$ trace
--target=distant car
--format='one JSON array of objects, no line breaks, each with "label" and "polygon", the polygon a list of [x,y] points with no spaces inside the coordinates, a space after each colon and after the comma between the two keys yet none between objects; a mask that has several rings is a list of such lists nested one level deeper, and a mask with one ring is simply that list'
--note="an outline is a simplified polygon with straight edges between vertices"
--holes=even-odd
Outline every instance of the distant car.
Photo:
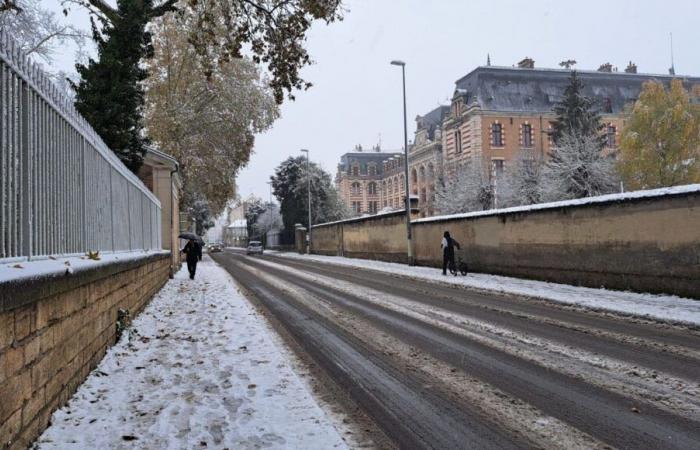
[{"label": "distant car", "polygon": [[250,241],[247,247],[246,252],[247,255],[255,254],[259,254],[262,255],[263,253],[263,247],[261,242],[259,241]]},{"label": "distant car", "polygon": [[210,253],[221,252],[223,251],[224,247],[223,243],[217,242],[213,243],[210,243],[208,248]]}]

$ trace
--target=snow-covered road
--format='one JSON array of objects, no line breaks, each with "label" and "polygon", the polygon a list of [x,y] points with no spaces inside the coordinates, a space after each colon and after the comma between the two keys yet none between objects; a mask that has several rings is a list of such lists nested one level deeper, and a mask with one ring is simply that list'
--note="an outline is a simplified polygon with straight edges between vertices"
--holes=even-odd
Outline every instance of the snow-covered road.
[{"label": "snow-covered road", "polygon": [[292,371],[291,355],[267,323],[240,293],[231,277],[207,257],[199,266],[196,280],[190,281],[184,268],[160,291],[146,309],[134,320],[132,330],[113,347],[66,406],[54,413],[51,425],[36,442],[39,449],[119,449],[123,448],[168,449],[216,448],[220,449],[279,448],[329,449],[347,446],[329,417],[310,394],[310,387]]},{"label": "snow-covered road", "polygon": [[372,260],[318,255],[301,255],[297,253],[268,251],[268,253],[283,257],[384,272],[396,276],[400,276],[432,282],[444,283],[484,291],[536,298],[598,310],[603,310],[628,315],[651,318],[657,320],[700,326],[700,301],[671,295],[660,295],[592,288],[510,277],[478,273],[471,273],[465,277],[443,276],[438,268],[416,266]]}]

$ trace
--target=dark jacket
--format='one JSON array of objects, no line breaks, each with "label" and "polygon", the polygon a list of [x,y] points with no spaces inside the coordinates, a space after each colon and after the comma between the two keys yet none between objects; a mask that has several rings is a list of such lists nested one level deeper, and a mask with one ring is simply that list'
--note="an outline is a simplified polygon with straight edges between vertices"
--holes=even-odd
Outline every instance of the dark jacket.
[{"label": "dark jacket", "polygon": [[186,258],[187,262],[194,263],[201,261],[202,257],[202,249],[200,244],[196,242],[189,241],[184,248],[183,251],[187,255]]},{"label": "dark jacket", "polygon": [[[444,256],[451,260],[454,259],[454,248],[460,249],[460,244],[455,240],[448,236],[443,238],[443,244],[442,244]],[[446,245],[444,244],[446,240]]]}]

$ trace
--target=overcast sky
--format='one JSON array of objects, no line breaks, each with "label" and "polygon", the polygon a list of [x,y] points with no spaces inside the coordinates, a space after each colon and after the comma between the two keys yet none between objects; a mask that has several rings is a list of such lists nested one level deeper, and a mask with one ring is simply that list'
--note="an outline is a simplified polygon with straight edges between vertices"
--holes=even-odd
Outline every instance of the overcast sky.
[{"label": "overcast sky", "polygon": [[[488,52],[493,65],[511,66],[526,56],[533,57],[537,67],[556,67],[561,60],[576,59],[579,69],[595,69],[606,61],[622,70],[632,59],[644,73],[667,73],[671,62],[669,33],[673,32],[676,74],[700,75],[700,60],[697,45],[700,40],[700,2],[696,0],[591,0],[583,1],[555,0],[431,0],[345,0],[345,21],[329,25],[317,22],[308,37],[307,49],[316,63],[302,71],[304,77],[315,85],[308,91],[296,93],[297,101],[283,104],[282,116],[267,133],[258,136],[250,164],[238,176],[239,193],[243,196],[253,193],[266,199],[270,190],[266,182],[277,164],[290,155],[300,155],[299,148],[309,148],[312,158],[333,175],[340,156],[360,143],[366,148],[379,143],[386,150],[401,149],[403,136],[400,68],[389,65],[390,59],[406,60],[409,134],[411,140],[416,116],[448,102],[456,80],[478,66],[485,64]],[[89,24],[85,15],[72,12],[70,18],[86,28]],[[68,67],[73,63],[68,52],[57,61],[58,66]]]}]

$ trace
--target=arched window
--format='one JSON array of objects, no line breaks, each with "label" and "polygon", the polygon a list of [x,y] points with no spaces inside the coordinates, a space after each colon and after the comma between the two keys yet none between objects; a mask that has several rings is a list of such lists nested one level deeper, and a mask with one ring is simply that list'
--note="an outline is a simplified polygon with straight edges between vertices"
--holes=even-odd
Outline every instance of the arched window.
[{"label": "arched window", "polygon": [[352,190],[352,194],[357,195],[362,193],[362,188],[360,184],[361,183],[356,182],[354,183],[353,183],[351,188]]},{"label": "arched window", "polygon": [[422,165],[419,169],[419,179],[421,183],[424,183],[425,179],[425,167],[423,166]]},{"label": "arched window", "polygon": [[399,185],[398,178],[396,177],[394,177],[394,193],[398,193],[399,189]]},{"label": "arched window", "polygon": [[387,185],[386,181],[383,181],[382,183],[382,187],[383,195],[386,196],[387,194]]},{"label": "arched window", "polygon": [[371,181],[368,185],[367,191],[369,195],[375,195],[377,194],[377,190],[376,183],[372,182]]}]

